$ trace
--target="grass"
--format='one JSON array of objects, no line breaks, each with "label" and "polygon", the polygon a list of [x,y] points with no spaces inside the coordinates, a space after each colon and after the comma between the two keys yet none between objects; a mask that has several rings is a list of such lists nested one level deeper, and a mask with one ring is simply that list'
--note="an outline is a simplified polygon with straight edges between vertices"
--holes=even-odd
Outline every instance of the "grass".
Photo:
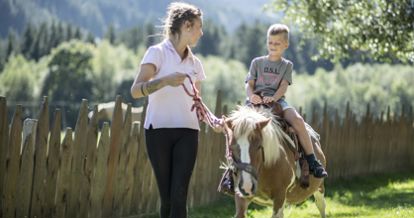
[{"label": "grass", "polygon": [[[360,177],[349,179],[339,179],[332,181],[328,180],[326,185],[327,217],[338,218],[410,218],[414,217],[414,173],[405,173],[386,175],[377,175],[366,177]],[[234,214],[234,206],[233,199],[225,196],[221,200],[213,204],[204,207],[194,208],[189,211],[189,218],[231,218]],[[312,199],[310,199],[299,205],[287,205],[284,212],[286,218],[300,217],[313,218],[321,217]],[[271,208],[259,206],[252,204],[249,207],[248,218],[270,218],[272,214]],[[158,218],[157,214],[143,217],[144,218]]]}]

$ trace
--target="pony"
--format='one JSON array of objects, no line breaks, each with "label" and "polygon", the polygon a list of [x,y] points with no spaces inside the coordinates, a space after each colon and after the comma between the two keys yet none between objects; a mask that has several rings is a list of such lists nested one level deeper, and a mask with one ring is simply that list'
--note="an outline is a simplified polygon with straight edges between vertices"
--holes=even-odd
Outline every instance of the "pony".
[{"label": "pony", "polygon": [[[266,206],[273,206],[273,212],[272,218],[283,218],[283,210],[285,204],[297,204],[302,202],[313,195],[318,209],[322,218],[325,218],[325,211],[326,205],[324,195],[323,179],[318,179],[310,175],[308,188],[301,188],[297,171],[298,166],[293,153],[288,146],[294,146],[293,142],[290,138],[282,129],[279,122],[275,118],[270,109],[262,108],[255,108],[247,106],[239,106],[226,118],[224,118],[224,123],[230,160],[230,168],[233,169],[234,190],[235,192],[234,196],[236,207],[236,218],[246,218],[248,205],[252,202]],[[309,125],[308,127],[312,140],[315,154],[325,167],[326,165],[326,159],[320,147],[319,136]]]},{"label": "pony", "polygon": [[[99,103],[97,106],[97,117],[98,121],[104,120],[107,121],[112,121],[112,116],[114,111],[115,105],[115,101],[110,101],[112,102],[103,103]],[[143,113],[143,107],[131,107],[131,114],[132,122],[139,121],[141,121],[142,111]],[[122,112],[124,118],[127,111],[128,105],[128,104],[122,102]],[[94,111],[93,110],[88,113],[88,117],[91,119],[94,113]]]}]

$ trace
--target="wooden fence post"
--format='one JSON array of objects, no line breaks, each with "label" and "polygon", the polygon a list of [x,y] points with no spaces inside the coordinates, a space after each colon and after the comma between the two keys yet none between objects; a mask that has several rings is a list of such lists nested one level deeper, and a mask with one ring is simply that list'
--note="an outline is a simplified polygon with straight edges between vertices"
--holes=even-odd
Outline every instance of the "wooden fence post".
[{"label": "wooden fence post", "polygon": [[60,109],[56,109],[55,112],[53,126],[50,134],[49,147],[47,158],[47,174],[46,181],[48,181],[48,187],[45,191],[46,202],[46,206],[45,217],[53,217],[56,212],[56,203],[57,181],[59,169],[59,162],[61,143],[61,120],[62,118]]},{"label": "wooden fence post", "polygon": [[3,216],[9,218],[15,217],[16,201],[16,191],[18,175],[19,173],[20,155],[22,136],[22,106],[17,104],[15,111],[12,121],[9,138],[8,151],[9,149],[8,158],[8,164],[6,170],[6,175],[3,188],[4,192],[3,196],[1,200],[2,204]]},{"label": "wooden fence post", "polygon": [[47,97],[44,97],[39,115],[38,122],[38,127],[36,133],[35,154],[34,167],[33,176],[34,174],[33,185],[32,197],[31,204],[30,217],[36,217],[40,218],[46,216],[43,213],[45,210],[46,201],[45,196],[45,192],[47,188],[46,173],[46,155],[48,143],[49,129],[49,115],[48,102]]},{"label": "wooden fence post", "polygon": [[17,182],[17,195],[15,203],[16,207],[16,218],[21,217],[30,217],[29,212],[30,214],[31,202],[32,187],[34,168],[34,156],[37,125],[37,120],[33,119],[25,119],[23,127],[23,145],[21,155],[21,164],[19,172],[19,176]]},{"label": "wooden fence post", "polygon": [[[0,97],[0,203],[4,198],[4,192],[3,185],[5,181],[6,171],[6,166],[8,151],[9,128],[8,122],[7,107],[7,102],[5,97],[1,96]],[[0,204],[0,217],[3,217],[3,209],[2,204],[1,202]]]},{"label": "wooden fence post", "polygon": [[113,117],[111,125],[111,131],[110,150],[108,164],[108,170],[106,188],[104,197],[103,210],[103,217],[111,217],[114,211],[113,212],[114,203],[118,203],[114,201],[114,192],[116,180],[115,181],[118,165],[120,145],[122,141],[122,107],[121,109],[122,98],[117,95],[114,111]]},{"label": "wooden fence post", "polygon": [[[81,192],[81,189],[86,190],[81,186],[87,186],[85,180],[83,168],[85,161],[86,146],[87,126],[88,122],[87,113],[87,100],[83,99],[81,104],[79,113],[75,128],[75,132],[73,144],[73,155],[70,181],[71,181],[70,188],[71,194],[69,199],[68,197],[68,210],[66,211],[66,215],[68,218],[81,217],[79,216],[85,217],[85,210],[81,211],[81,202],[87,202],[86,196],[86,192]],[[79,214],[82,212],[84,214]]]},{"label": "wooden fence post", "polygon": [[71,177],[72,152],[73,148],[73,134],[71,128],[67,128],[63,141],[61,145],[60,155],[59,160],[60,158],[60,163],[57,183],[56,206],[56,213],[53,217],[61,218],[65,218],[66,211],[68,210],[68,202],[70,198],[72,193],[70,189]]},{"label": "wooden fence post", "polygon": [[[93,110],[94,110],[93,115],[89,122],[87,129],[86,146],[86,153],[84,168],[83,167],[85,185],[81,188],[81,192],[85,193],[84,197],[84,202],[81,201],[81,214],[85,217],[87,217],[91,210],[92,204],[92,191],[94,172],[96,161],[96,157],[98,150],[97,146],[98,136],[98,109],[96,104]],[[89,203],[83,203],[87,201]]]},{"label": "wooden fence post", "polygon": [[106,186],[108,161],[110,140],[109,131],[109,126],[107,122],[105,122],[102,129],[101,134],[98,145],[96,157],[94,161],[94,169],[93,176],[91,182],[91,197],[90,199],[91,203],[91,207],[89,213],[89,217],[103,217],[102,212],[103,202]]}]

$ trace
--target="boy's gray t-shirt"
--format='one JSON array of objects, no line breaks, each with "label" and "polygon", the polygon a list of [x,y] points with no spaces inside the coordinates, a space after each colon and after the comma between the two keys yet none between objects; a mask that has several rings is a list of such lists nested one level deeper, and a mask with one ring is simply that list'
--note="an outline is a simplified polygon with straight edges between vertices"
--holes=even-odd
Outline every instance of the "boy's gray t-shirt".
[{"label": "boy's gray t-shirt", "polygon": [[270,61],[267,56],[261,56],[253,59],[246,79],[246,82],[250,80],[255,80],[254,93],[259,94],[262,96],[273,96],[278,88],[280,84],[282,79],[288,80],[290,86],[292,83],[292,77],[293,63],[288,60],[283,58],[278,61]]}]

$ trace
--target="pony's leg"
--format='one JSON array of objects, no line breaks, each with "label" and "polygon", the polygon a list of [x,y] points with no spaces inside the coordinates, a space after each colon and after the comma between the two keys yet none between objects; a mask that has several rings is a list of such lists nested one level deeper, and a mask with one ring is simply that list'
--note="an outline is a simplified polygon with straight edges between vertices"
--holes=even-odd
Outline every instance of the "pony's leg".
[{"label": "pony's leg", "polygon": [[250,201],[244,198],[239,197],[236,193],[234,198],[235,200],[236,209],[236,213],[235,218],[243,218],[247,217],[247,209],[250,202]]},{"label": "pony's leg", "polygon": [[285,200],[283,199],[277,199],[279,200],[274,200],[273,205],[273,213],[272,218],[283,218],[284,216],[284,212],[283,214]]},{"label": "pony's leg", "polygon": [[313,195],[315,199],[315,203],[320,213],[321,217],[321,218],[325,218],[326,216],[325,212],[326,206],[326,204],[324,196],[324,187],[322,182],[321,186]]}]

